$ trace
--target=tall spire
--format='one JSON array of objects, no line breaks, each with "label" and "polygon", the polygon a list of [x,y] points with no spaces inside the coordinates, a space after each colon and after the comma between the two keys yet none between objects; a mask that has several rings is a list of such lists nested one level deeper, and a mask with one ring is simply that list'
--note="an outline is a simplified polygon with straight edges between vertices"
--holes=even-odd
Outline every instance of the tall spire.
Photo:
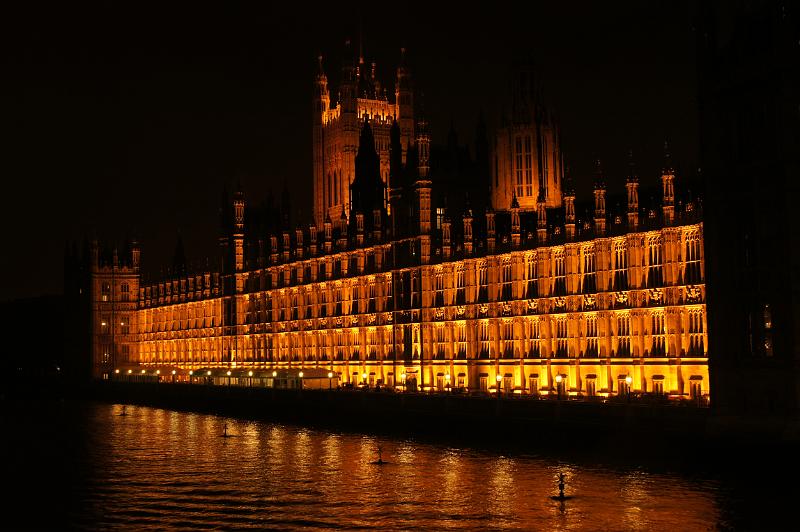
[{"label": "tall spire", "polygon": [[571,240],[575,237],[576,228],[575,199],[575,193],[569,167],[565,167],[564,188],[563,195],[565,210],[565,228],[567,238]]},{"label": "tall spire", "polygon": [[674,174],[674,169],[672,165],[672,161],[668,143],[667,139],[664,142],[664,162],[662,170],[664,174],[669,173]]},{"label": "tall spire", "polygon": [[638,217],[639,212],[638,193],[639,182],[636,172],[632,149],[628,152],[629,164],[628,175],[626,179],[627,201],[627,213],[628,227],[635,231],[638,227]]},{"label": "tall spire", "polygon": [[665,140],[664,147],[665,154],[664,159],[664,166],[662,172],[663,195],[662,204],[664,223],[668,225],[672,224],[674,219],[674,181],[675,173],[672,165],[671,156],[669,150],[668,144]]},{"label": "tall spire", "polygon": [[594,193],[595,205],[594,215],[595,225],[595,230],[598,235],[604,235],[606,226],[606,189],[605,180],[601,164],[600,159],[597,159],[595,165]]}]

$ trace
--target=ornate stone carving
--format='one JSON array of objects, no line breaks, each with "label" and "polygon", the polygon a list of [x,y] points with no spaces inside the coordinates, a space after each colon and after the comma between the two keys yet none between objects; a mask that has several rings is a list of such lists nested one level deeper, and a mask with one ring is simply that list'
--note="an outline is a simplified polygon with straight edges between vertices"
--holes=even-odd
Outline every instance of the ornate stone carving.
[{"label": "ornate stone carving", "polygon": [[695,285],[689,285],[686,289],[686,296],[688,301],[692,303],[696,303],[702,301],[702,292],[700,287]]}]

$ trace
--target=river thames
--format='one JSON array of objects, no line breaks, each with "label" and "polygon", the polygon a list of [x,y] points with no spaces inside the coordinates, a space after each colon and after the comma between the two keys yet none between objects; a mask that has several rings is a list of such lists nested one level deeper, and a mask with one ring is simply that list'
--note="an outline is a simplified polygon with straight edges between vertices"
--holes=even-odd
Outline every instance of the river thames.
[{"label": "river thames", "polygon": [[[769,494],[777,471],[765,471],[763,479],[748,480],[736,473],[739,464],[712,470],[690,466],[635,467],[619,460],[604,463],[593,454],[561,456],[556,452],[536,453],[536,431],[532,431],[530,448],[506,450],[440,442],[349,433],[134,406],[62,401],[20,402],[0,402],[5,435],[3,443],[7,486],[17,487],[4,497],[5,515],[19,528],[57,527],[88,529],[127,528],[240,529],[478,530],[695,530],[746,529],[781,526],[790,515],[792,495],[785,491],[773,498]],[[556,502],[558,473],[565,474],[568,501]],[[374,465],[379,447],[386,465]],[[591,447],[591,434],[587,434],[586,446]]]}]

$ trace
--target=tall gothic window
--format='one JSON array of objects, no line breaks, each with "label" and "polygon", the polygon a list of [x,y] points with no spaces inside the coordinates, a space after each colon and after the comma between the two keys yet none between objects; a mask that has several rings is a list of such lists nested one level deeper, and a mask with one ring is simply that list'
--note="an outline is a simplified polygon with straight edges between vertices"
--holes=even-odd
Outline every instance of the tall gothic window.
[{"label": "tall gothic window", "polygon": [[665,327],[664,314],[658,311],[651,316],[651,339],[652,337],[650,353],[651,356],[664,356],[666,352]]},{"label": "tall gothic window", "polygon": [[686,240],[684,261],[685,259],[685,269],[684,284],[695,284],[702,283],[702,271],[700,257],[701,252],[700,247],[700,237],[698,231],[694,231],[686,236]]},{"label": "tall gothic window", "polygon": [[536,271],[536,264],[537,258],[535,252],[530,254],[526,255],[526,279],[527,283],[526,288],[526,298],[532,299],[538,297],[538,285]]},{"label": "tall gothic window", "polygon": [[558,296],[562,296],[566,295],[565,270],[565,264],[563,250],[559,250],[554,253],[553,258],[553,274],[554,278],[553,291],[553,295]]},{"label": "tall gothic window", "polygon": [[435,336],[436,346],[435,359],[440,360],[444,360],[446,356],[446,332],[444,324],[436,324],[435,331]]},{"label": "tall gothic window", "polygon": [[370,313],[376,312],[376,283],[374,278],[369,279],[368,292],[368,296],[369,298],[367,311]]},{"label": "tall gothic window", "polygon": [[613,276],[614,290],[620,291],[628,289],[628,268],[627,247],[625,241],[619,241],[614,243],[614,252],[612,257],[613,261]]},{"label": "tall gothic window", "polygon": [[485,359],[489,359],[490,348],[490,344],[489,325],[488,320],[483,320],[478,323],[479,358]]},{"label": "tall gothic window", "polygon": [[507,319],[502,321],[500,325],[501,343],[501,347],[502,357],[509,359],[514,357],[514,344],[513,323],[511,319]]},{"label": "tall gothic window", "polygon": [[438,269],[435,273],[435,299],[434,306],[439,307],[444,305],[444,276],[442,270]]},{"label": "tall gothic window", "polygon": [[539,358],[541,354],[540,347],[540,324],[537,318],[527,321],[527,329],[528,327],[527,335],[529,339],[528,358]]},{"label": "tall gothic window", "polygon": [[689,312],[689,348],[688,355],[700,357],[705,356],[704,337],[703,333],[704,329],[703,314],[701,309],[697,309]]},{"label": "tall gothic window", "polygon": [[617,348],[617,356],[622,357],[627,357],[631,355],[630,321],[630,318],[628,314],[622,314],[617,316],[617,335],[618,339]]},{"label": "tall gothic window", "polygon": [[504,259],[502,266],[502,291],[501,296],[502,300],[507,301],[512,299],[512,266],[509,258]]},{"label": "tall gothic window", "polygon": [[557,318],[557,336],[556,357],[561,358],[566,358],[568,355],[568,344],[567,321],[566,317],[562,316],[562,317]]},{"label": "tall gothic window", "polygon": [[525,165],[524,169],[525,179],[525,196],[533,196],[532,177],[532,144],[530,135],[525,136],[525,152],[524,159]]},{"label": "tall gothic window", "polygon": [[465,304],[465,279],[463,263],[459,263],[455,268],[456,288],[456,304],[461,305]]},{"label": "tall gothic window", "polygon": [[663,283],[663,264],[661,246],[661,237],[651,237],[648,241],[648,273],[647,284],[648,288],[662,287]]},{"label": "tall gothic window", "polygon": [[455,348],[456,351],[455,358],[460,359],[467,359],[467,330],[465,325],[462,321],[462,323],[456,325],[456,336],[457,342]]},{"label": "tall gothic window", "polygon": [[589,357],[599,357],[598,340],[598,332],[597,317],[594,315],[588,315],[586,318],[586,346],[584,356]]},{"label": "tall gothic window", "polygon": [[481,262],[478,268],[478,302],[488,302],[488,271],[487,267],[486,262]]},{"label": "tall gothic window", "polygon": [[588,294],[594,293],[597,291],[596,287],[595,256],[593,247],[586,246],[583,251],[582,292]]}]

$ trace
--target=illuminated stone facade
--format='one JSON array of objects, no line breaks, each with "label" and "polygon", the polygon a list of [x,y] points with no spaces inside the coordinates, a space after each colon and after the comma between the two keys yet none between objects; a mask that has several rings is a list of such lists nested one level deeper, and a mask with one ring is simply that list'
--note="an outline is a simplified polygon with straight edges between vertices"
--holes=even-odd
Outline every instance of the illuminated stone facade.
[{"label": "illuminated stone facade", "polygon": [[[304,227],[281,227],[268,234],[250,227],[242,191],[225,201],[218,270],[179,275],[159,283],[139,283],[137,247],[123,265],[115,256],[112,268],[96,258],[92,269],[95,331],[95,375],[102,378],[118,371],[185,379],[190,371],[220,372],[325,370],[336,375],[340,384],[380,385],[401,390],[495,392],[568,397],[630,397],[631,393],[703,401],[709,396],[702,217],[700,202],[690,200],[676,205],[673,168],[667,158],[660,179],[661,199],[657,206],[639,206],[639,181],[632,164],[626,186],[627,212],[611,213],[606,210],[606,186],[599,165],[595,180],[592,218],[576,217],[575,195],[569,183],[537,197],[534,209],[523,209],[514,193],[509,208],[475,213],[468,205],[455,220],[438,212],[431,200],[437,177],[430,173],[428,125],[420,117],[414,125],[414,143],[403,143],[404,129],[394,120],[388,131],[388,175],[371,116],[359,130],[347,213]],[[113,338],[101,323],[123,323]],[[115,287],[105,302],[106,286]],[[386,174],[396,180],[387,188]]]}]

